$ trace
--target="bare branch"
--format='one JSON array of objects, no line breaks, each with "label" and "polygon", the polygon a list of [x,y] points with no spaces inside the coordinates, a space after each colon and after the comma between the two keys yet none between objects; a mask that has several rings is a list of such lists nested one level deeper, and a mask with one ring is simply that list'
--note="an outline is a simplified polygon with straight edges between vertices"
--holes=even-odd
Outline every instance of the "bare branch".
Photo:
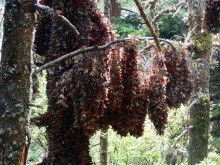
[{"label": "bare branch", "polygon": [[43,106],[41,105],[39,105],[32,103],[27,104],[32,107],[40,108],[43,109]]},{"label": "bare branch", "polygon": [[198,99],[194,99],[186,109],[186,111],[189,111],[192,107],[192,106],[198,102]]},{"label": "bare branch", "polygon": [[159,40],[156,33],[155,32],[154,28],[152,26],[143,10],[142,6],[139,1],[140,0],[134,0],[137,6],[142,17],[143,18],[146,25],[149,29],[153,37],[159,52],[161,53],[162,52],[162,48],[159,42]]},{"label": "bare branch", "polygon": [[58,13],[57,17],[60,18],[61,21],[69,28],[73,31],[76,36],[80,35],[79,34],[78,30],[77,29],[67,18],[62,15],[59,15]]},{"label": "bare branch", "polygon": [[60,14],[59,13],[58,11],[54,10],[48,6],[43,5],[38,3],[39,4],[36,4],[34,5],[36,9],[41,10],[42,10],[51,16],[54,16],[60,19],[61,22],[66,26],[73,31],[73,32],[77,37],[79,34],[79,33],[77,29],[67,18]]},{"label": "bare branch", "polygon": [[59,58],[54,60],[54,61],[49,62],[46,64],[45,64],[42,66],[37,70],[36,70],[35,74],[37,74],[44,70],[45,69],[49,68],[53,66],[58,63],[59,63],[64,60],[68,58],[73,57],[80,54],[93,50],[102,50],[106,49],[112,45],[116,43],[122,42],[126,42],[126,39],[124,39],[120,40],[112,41],[102,46],[93,46],[85,48],[82,48],[67,54],[62,56],[62,57]]},{"label": "bare branch", "polygon": [[[64,55],[61,57],[45,64],[43,66],[39,67],[40,68],[33,73],[33,74],[37,74],[44,70],[45,69],[49,68],[65,60],[66,59],[76,56],[80,54],[82,54],[89,51],[96,50],[104,50],[110,47],[111,45],[123,42],[131,42],[134,40],[130,38],[124,38],[126,39],[121,39],[109,42],[104,45],[100,46],[94,46],[83,48],[77,50]],[[140,40],[154,40],[154,38],[152,37],[136,37]],[[164,42],[165,42],[173,46],[170,40],[159,38],[157,39]]]},{"label": "bare branch", "polygon": [[140,14],[136,12],[126,8],[121,7],[121,10],[127,11],[131,13],[138,14]]},{"label": "bare branch", "polygon": [[169,8],[165,9],[161,11],[152,19],[151,24],[155,24],[161,17],[168,13],[176,11],[179,7],[186,4],[185,2],[180,2],[176,4],[177,5],[172,6]]}]

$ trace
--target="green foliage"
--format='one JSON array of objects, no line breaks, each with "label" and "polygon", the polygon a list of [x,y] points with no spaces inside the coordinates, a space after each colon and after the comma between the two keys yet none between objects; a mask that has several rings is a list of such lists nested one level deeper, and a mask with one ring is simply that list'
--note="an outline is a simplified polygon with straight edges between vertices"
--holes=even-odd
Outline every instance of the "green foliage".
[{"label": "green foliage", "polygon": [[[186,109],[183,105],[180,109],[176,110],[170,110],[169,114],[170,120],[168,124],[169,128],[166,129],[164,136],[160,136],[156,134],[155,130],[153,129],[153,125],[147,120],[145,123],[145,129],[144,134],[141,138],[136,138],[131,136],[121,137],[115,133],[112,129],[109,129],[109,135],[108,139],[109,143],[108,150],[108,160],[109,164],[114,165],[121,165],[132,164],[136,165],[143,164],[153,164],[157,165],[166,164],[166,157],[168,152],[172,152],[172,153],[177,160],[177,164],[186,163],[187,153],[186,143],[187,141],[187,135],[182,138],[176,143],[176,147],[172,147],[173,143],[182,132],[188,121],[188,117],[187,114]],[[99,132],[90,139],[91,144],[90,147],[90,153],[92,156],[94,163],[99,164],[99,160],[100,156],[99,154],[100,150],[99,141],[100,132]]]},{"label": "green foliage", "polygon": [[[30,126],[31,141],[28,157],[28,163],[31,164],[38,162],[40,162],[45,155],[47,150],[47,143],[45,131],[45,128],[40,128],[33,125]],[[45,90],[46,88],[46,72],[42,72],[44,73],[42,75],[38,77],[39,83],[39,95],[33,102],[34,104],[42,106],[42,108],[31,107],[29,115],[29,118],[32,118],[44,113],[46,111],[47,107],[47,99]]]},{"label": "green foliage", "polygon": [[188,28],[187,24],[184,20],[185,14],[185,12],[180,13],[182,14],[178,14],[174,17],[173,18],[173,14],[168,14],[162,17],[161,18],[159,22],[159,33],[161,38],[174,39],[175,39],[175,36],[182,38],[183,38],[183,34],[187,34]]},{"label": "green foliage", "polygon": [[211,114],[213,116],[211,117],[216,117],[220,115],[220,104],[216,105],[214,112],[213,110]]},{"label": "green foliage", "polygon": [[200,163],[198,164],[201,165],[219,165],[220,163],[220,154],[218,154],[214,152],[210,152],[208,155],[208,157]]},{"label": "green foliage", "polygon": [[112,23],[113,29],[117,30],[117,34],[118,33],[120,37],[124,38],[128,36],[129,35],[137,35],[146,36],[150,35],[150,33],[149,31],[142,22],[142,19],[136,14],[131,14],[123,18],[114,18],[113,21],[113,25]]},{"label": "green foliage", "polygon": [[47,142],[45,132],[45,128],[39,128],[35,126],[31,126],[31,138],[32,138],[30,147],[28,155],[28,163],[32,164],[38,162],[40,162],[45,155],[47,150]]}]

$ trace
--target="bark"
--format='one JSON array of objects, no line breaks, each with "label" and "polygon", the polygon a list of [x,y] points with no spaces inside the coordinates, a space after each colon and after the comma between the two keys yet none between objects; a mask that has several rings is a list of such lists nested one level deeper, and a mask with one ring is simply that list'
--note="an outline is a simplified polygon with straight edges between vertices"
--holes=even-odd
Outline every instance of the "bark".
[{"label": "bark", "polygon": [[121,5],[116,1],[118,0],[111,0],[111,18],[116,17],[117,17],[117,18],[121,16]]},{"label": "bark", "polygon": [[[107,165],[108,159],[108,151],[107,153],[108,149],[108,128],[103,128],[102,130],[101,128],[100,141],[100,165]],[[109,19],[107,20],[111,21],[112,15],[112,2],[115,3],[111,0],[105,0],[104,3],[104,15]]]},{"label": "bark", "polygon": [[[211,126],[211,133],[214,138],[216,138],[220,137],[220,113],[219,115],[218,111],[220,100],[220,85],[219,81],[220,73],[220,68],[219,63],[218,65],[210,69],[210,94],[211,100],[215,105],[212,112],[217,113],[217,115],[215,115],[210,118]],[[213,56],[216,61],[220,62],[220,51],[218,50],[215,52],[214,52]]]},{"label": "bark", "polygon": [[108,163],[107,164],[108,160],[107,162],[108,152],[108,130],[107,128],[105,129],[101,129],[100,142],[100,165],[107,165]]},{"label": "bark", "polygon": [[31,49],[33,33],[34,17],[34,11],[31,11],[29,4],[34,1],[6,0],[4,18],[4,31],[2,51],[2,55],[0,73],[0,133],[0,165],[16,165],[25,163],[25,159],[27,155],[26,136],[26,130],[28,110],[29,97],[31,65]]},{"label": "bark", "polygon": [[209,111],[210,107],[209,90],[209,60],[211,53],[211,46],[212,40],[210,35],[203,27],[202,21],[203,17],[203,10],[205,6],[205,0],[189,0],[189,21],[191,37],[191,41],[195,43],[195,47],[193,49],[192,56],[194,59],[193,63],[195,67],[197,74],[198,78],[196,81],[196,87],[198,96],[198,100],[192,107],[190,111],[190,119],[189,142],[189,159],[188,164],[193,165],[200,162],[207,156],[208,144],[209,133],[208,129],[209,125]]},{"label": "bark", "polygon": [[111,15],[111,0],[104,0],[104,14],[110,21]]}]

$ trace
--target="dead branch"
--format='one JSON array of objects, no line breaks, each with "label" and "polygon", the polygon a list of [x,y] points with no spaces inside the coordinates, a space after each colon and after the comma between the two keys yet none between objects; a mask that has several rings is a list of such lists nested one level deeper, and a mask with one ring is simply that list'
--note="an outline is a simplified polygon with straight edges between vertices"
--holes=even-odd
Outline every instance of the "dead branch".
[{"label": "dead branch", "polygon": [[186,4],[185,2],[180,2],[175,5],[161,11],[152,19],[151,24],[155,24],[161,17],[168,13],[176,11],[179,7]]},{"label": "dead branch", "polygon": [[125,8],[121,7],[121,10],[127,11],[131,13],[138,14],[140,14],[132,10]]},{"label": "dead branch", "polygon": [[[104,45],[100,46],[94,46],[83,48],[77,50],[64,55],[61,57],[45,64],[38,69],[32,74],[37,74],[41,72],[45,69],[49,68],[65,60],[66,59],[73,57],[77,55],[82,54],[89,51],[96,50],[104,50],[110,47],[111,45],[123,42],[131,42],[134,40],[130,38],[124,38],[126,39],[122,39],[109,42]],[[153,37],[138,37],[139,40],[152,40],[155,38]],[[158,38],[158,40],[165,42],[166,42],[171,45],[173,46],[171,42],[170,41],[170,40]]]},{"label": "dead branch", "polygon": [[159,42],[159,40],[155,31],[148,19],[145,13],[144,12],[144,11],[141,4],[140,4],[139,0],[134,0],[137,6],[142,17],[143,18],[146,25],[149,29],[153,37],[159,52],[161,53],[162,52],[162,48]]},{"label": "dead branch", "polygon": [[78,36],[79,34],[79,33],[76,27],[65,17],[58,12],[59,11],[54,10],[48,6],[46,6],[38,3],[34,5],[37,10],[42,10],[47,14],[51,16],[54,16],[60,19],[61,22],[67,27],[72,30],[75,35]]},{"label": "dead branch", "polygon": [[43,109],[43,106],[42,105],[38,105],[33,103],[29,103],[28,105],[34,107]]},{"label": "dead branch", "polygon": [[35,71],[35,74],[37,74],[44,70],[45,69],[49,68],[62,61],[68,58],[73,57],[77,55],[82,54],[89,51],[94,50],[103,50],[108,48],[112,45],[116,43],[125,42],[126,42],[126,39],[124,39],[120,40],[112,41],[102,46],[94,46],[83,48],[77,50],[62,56],[62,57],[59,58],[54,60],[54,61],[49,62],[40,67],[39,68],[39,69]]}]

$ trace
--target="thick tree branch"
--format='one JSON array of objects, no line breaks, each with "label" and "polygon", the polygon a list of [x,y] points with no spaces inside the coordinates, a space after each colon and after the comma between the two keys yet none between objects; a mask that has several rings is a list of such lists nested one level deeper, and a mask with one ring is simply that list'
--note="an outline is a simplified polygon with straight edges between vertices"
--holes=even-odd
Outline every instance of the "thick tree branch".
[{"label": "thick tree branch", "polygon": [[73,57],[80,54],[93,50],[102,50],[106,49],[112,45],[118,43],[122,42],[126,42],[126,39],[124,39],[120,40],[112,41],[102,46],[93,46],[85,48],[82,48],[67,54],[62,56],[62,57],[59,58],[54,60],[54,61],[49,62],[46,64],[42,66],[37,70],[36,71],[35,73],[37,74],[44,70],[45,69],[46,69],[53,66],[58,63],[59,63],[64,60],[68,58]]},{"label": "thick tree branch", "polygon": [[[111,45],[123,42],[131,42],[134,40],[130,38],[124,38],[126,39],[122,39],[109,42],[104,45],[100,46],[93,46],[85,48],[82,48],[67,54],[62,56],[62,57],[59,58],[54,60],[54,61],[49,62],[40,67],[38,67],[40,68],[33,73],[33,74],[37,74],[44,70],[45,69],[49,68],[65,60],[66,59],[70,58],[83,53],[94,50],[103,50],[109,48]],[[139,40],[154,40],[154,38],[152,37],[138,37]],[[158,38],[158,40],[165,42],[173,46],[170,40]]]},{"label": "thick tree branch", "polygon": [[176,11],[179,7],[185,4],[185,2],[180,2],[176,4],[177,5],[172,6],[169,8],[165,9],[161,11],[152,19],[151,24],[155,24],[162,16],[168,13]]},{"label": "thick tree branch", "polygon": [[149,29],[153,37],[159,52],[161,53],[162,52],[162,48],[159,42],[159,40],[156,33],[155,32],[154,28],[152,26],[143,10],[142,6],[139,1],[140,0],[134,0],[137,6],[142,17],[143,18],[146,25]]},{"label": "thick tree branch", "polygon": [[79,34],[78,30],[77,29],[67,18],[62,15],[57,11],[52,9],[52,8],[49,7],[38,3],[39,4],[36,4],[34,5],[37,10],[42,10],[48,14],[48,15],[57,17],[58,18],[59,18],[62,23],[67,27],[72,30],[75,35],[78,36]]}]

